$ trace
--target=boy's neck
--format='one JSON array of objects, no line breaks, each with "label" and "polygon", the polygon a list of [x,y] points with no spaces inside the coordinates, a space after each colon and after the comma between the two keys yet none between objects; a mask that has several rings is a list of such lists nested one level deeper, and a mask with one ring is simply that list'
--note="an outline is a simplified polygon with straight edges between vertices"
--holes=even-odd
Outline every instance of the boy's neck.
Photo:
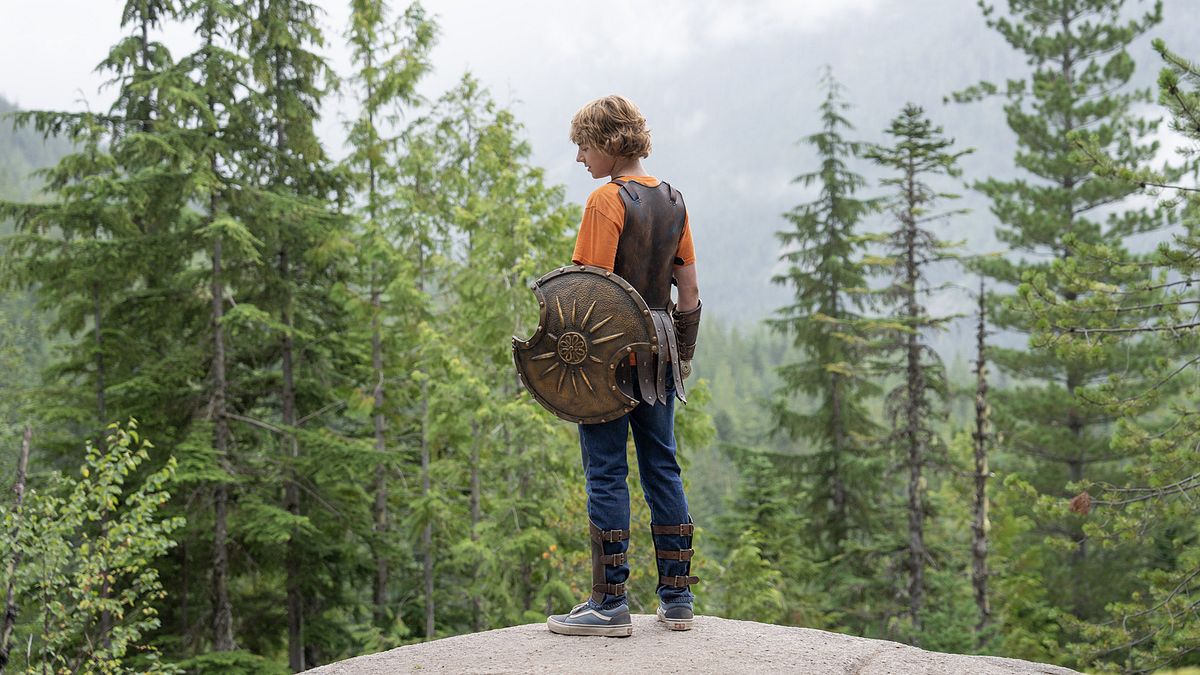
[{"label": "boy's neck", "polygon": [[645,170],[639,158],[634,157],[620,158],[615,162],[609,178],[616,179],[622,176],[643,176],[648,175]]}]

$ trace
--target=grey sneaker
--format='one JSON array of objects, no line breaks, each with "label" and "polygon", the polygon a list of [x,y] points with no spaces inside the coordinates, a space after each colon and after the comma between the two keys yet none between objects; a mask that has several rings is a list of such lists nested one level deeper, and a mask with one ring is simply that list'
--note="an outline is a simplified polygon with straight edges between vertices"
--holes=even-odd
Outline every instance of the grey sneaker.
[{"label": "grey sneaker", "polygon": [[691,603],[685,603],[666,605],[660,602],[657,611],[658,621],[665,623],[670,630],[677,631],[686,631],[692,629],[694,617]]},{"label": "grey sneaker", "polygon": [[605,636],[610,637],[629,637],[632,633],[632,624],[628,604],[623,603],[614,608],[607,610],[592,608],[587,601],[573,608],[570,613],[561,615],[551,615],[547,620],[548,629],[554,633],[565,635]]}]

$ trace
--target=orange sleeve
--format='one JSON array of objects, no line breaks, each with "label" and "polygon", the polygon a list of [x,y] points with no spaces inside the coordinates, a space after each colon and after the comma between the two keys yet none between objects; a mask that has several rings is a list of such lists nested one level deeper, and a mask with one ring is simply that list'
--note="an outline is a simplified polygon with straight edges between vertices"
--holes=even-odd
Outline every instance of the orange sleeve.
[{"label": "orange sleeve", "polygon": [[619,196],[619,187],[612,183],[599,187],[589,196],[580,225],[572,260],[576,264],[594,265],[610,271],[614,268],[616,252],[624,222],[624,205]]},{"label": "orange sleeve", "polygon": [[682,259],[681,266],[685,266],[695,264],[696,260],[690,225],[690,219],[689,215],[685,213],[685,222],[678,248],[677,247],[676,258]]}]

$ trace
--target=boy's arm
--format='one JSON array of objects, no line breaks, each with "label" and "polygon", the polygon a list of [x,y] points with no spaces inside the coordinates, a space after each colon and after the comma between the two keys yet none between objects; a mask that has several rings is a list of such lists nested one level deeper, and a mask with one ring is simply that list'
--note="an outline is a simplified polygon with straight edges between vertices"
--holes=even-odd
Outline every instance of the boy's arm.
[{"label": "boy's arm", "polygon": [[686,313],[699,306],[699,293],[695,263],[684,266],[677,265],[673,267],[673,274],[678,286],[678,297],[677,308],[680,313]]},{"label": "boy's arm", "polygon": [[677,342],[679,347],[680,371],[684,380],[691,374],[691,363],[696,345],[701,309],[695,263],[684,266],[674,265],[673,272],[678,288],[678,300],[674,314],[674,322]]}]

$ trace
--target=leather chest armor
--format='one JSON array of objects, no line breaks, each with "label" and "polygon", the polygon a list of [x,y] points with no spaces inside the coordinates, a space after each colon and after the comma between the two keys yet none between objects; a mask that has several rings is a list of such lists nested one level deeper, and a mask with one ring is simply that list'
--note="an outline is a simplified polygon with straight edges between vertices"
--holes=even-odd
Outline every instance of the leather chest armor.
[{"label": "leather chest armor", "polygon": [[613,271],[634,286],[651,309],[666,309],[670,303],[673,265],[685,224],[686,212],[682,196],[667,183],[661,181],[657,187],[651,188],[632,181],[614,180],[620,187],[619,193],[625,208],[624,224],[618,243]]},{"label": "leather chest armor", "polygon": [[619,193],[625,208],[624,224],[618,242],[613,271],[636,289],[649,307],[656,334],[650,349],[636,352],[636,373],[625,370],[617,372],[619,384],[631,394],[629,378],[637,375],[642,400],[649,405],[666,402],[666,368],[671,368],[678,398],[686,403],[683,379],[679,371],[679,351],[671,310],[671,288],[676,255],[686,222],[686,210],[682,195],[664,181],[653,187],[619,179],[612,182],[621,187]]}]

